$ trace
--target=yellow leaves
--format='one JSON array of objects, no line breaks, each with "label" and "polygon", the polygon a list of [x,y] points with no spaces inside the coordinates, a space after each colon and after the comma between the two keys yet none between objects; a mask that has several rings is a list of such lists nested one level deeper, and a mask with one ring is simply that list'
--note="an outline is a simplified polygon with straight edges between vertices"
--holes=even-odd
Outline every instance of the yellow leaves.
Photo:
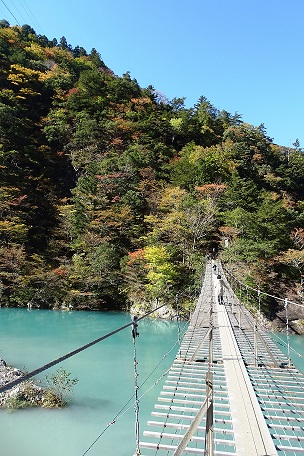
[{"label": "yellow leaves", "polygon": [[123,234],[129,225],[130,226],[132,223],[133,217],[132,212],[129,208],[125,207],[120,207],[118,212],[115,207],[114,209],[96,210],[94,213],[94,219],[90,222],[91,228],[101,231],[108,232],[112,235],[116,232]]},{"label": "yellow leaves", "polygon": [[26,51],[30,54],[35,58],[42,60],[46,57],[46,54],[44,48],[42,48],[39,44],[32,42],[31,41],[30,45],[25,47],[25,51]]},{"label": "yellow leaves", "polygon": [[5,221],[0,221],[0,236],[4,237],[8,241],[21,241],[25,239],[28,229],[26,225],[22,223],[17,223],[13,221],[3,220]]},{"label": "yellow leaves", "polygon": [[0,221],[0,233],[2,230],[2,232],[6,231],[7,232],[18,231],[24,227],[26,226],[23,224],[17,224],[14,222],[9,221],[7,220],[3,220],[5,221]]},{"label": "yellow leaves", "polygon": [[198,161],[197,160],[201,159],[205,154],[205,150],[204,147],[200,146],[194,146],[189,155],[189,161],[190,163],[194,163]]},{"label": "yellow leaves", "polygon": [[25,263],[26,259],[26,255],[25,250],[23,246],[17,246],[11,245],[7,247],[0,247],[0,266],[2,276],[4,270],[7,277],[12,273],[18,273],[20,269]]},{"label": "yellow leaves", "polygon": [[146,97],[142,97],[140,98],[132,98],[131,101],[135,106],[136,108],[140,109],[144,109],[145,105],[149,105],[153,103],[152,102],[150,98]]},{"label": "yellow leaves", "polygon": [[37,70],[33,70],[29,68],[24,67],[18,64],[12,64],[10,70],[10,72],[7,79],[15,86],[19,87],[19,91],[16,96],[17,98],[21,99],[25,99],[28,97],[36,96],[40,96],[40,94],[37,90],[37,83],[43,82],[45,78],[45,74]]},{"label": "yellow leaves", "polygon": [[268,171],[263,177],[264,181],[269,184],[273,187],[279,187],[281,182],[282,182],[283,178],[274,174],[273,172]]},{"label": "yellow leaves", "polygon": [[21,88],[19,91],[19,96],[16,97],[18,98],[22,98],[26,99],[27,96],[40,96],[40,93],[39,93],[35,91],[30,88]]},{"label": "yellow leaves", "polygon": [[59,47],[56,47],[52,48],[52,51],[54,58],[60,60],[58,61],[64,60],[64,61],[68,60],[73,61],[74,57],[73,57],[72,53],[65,49],[63,49]]},{"label": "yellow leaves", "polygon": [[34,263],[40,265],[40,266],[44,264],[44,261],[42,257],[36,253],[35,253],[31,255],[31,258]]},{"label": "yellow leaves", "polygon": [[182,131],[183,119],[181,118],[171,118],[170,120],[170,124],[175,131],[179,133]]},{"label": "yellow leaves", "polygon": [[19,37],[17,32],[11,28],[9,27],[7,28],[1,28],[0,31],[0,40],[2,39],[6,40],[10,43],[12,44],[17,42],[19,41]]},{"label": "yellow leaves", "polygon": [[189,163],[195,165],[204,163],[212,168],[219,170],[223,173],[231,172],[236,169],[236,164],[233,160],[234,151],[234,147],[233,143],[229,139],[223,143],[209,147],[196,146],[192,146],[188,157]]},{"label": "yellow leaves", "polygon": [[21,74],[10,74],[8,77],[8,79],[12,84],[17,85],[21,84],[23,82],[23,78],[22,78]]},{"label": "yellow leaves", "polygon": [[187,192],[179,187],[168,187],[170,188],[165,188],[162,192],[161,200],[160,201],[159,205],[159,209],[164,211],[169,210],[176,209],[181,206],[183,199],[187,194]]},{"label": "yellow leaves", "polygon": [[144,256],[148,262],[148,263],[152,269],[153,267],[161,264],[165,261],[166,261],[171,257],[164,246],[158,247],[160,246],[147,246],[144,250]]},{"label": "yellow leaves", "polygon": [[289,249],[288,250],[284,252],[280,255],[279,260],[283,262],[291,265],[301,270],[304,269],[304,252],[303,250]]},{"label": "yellow leaves", "polygon": [[33,80],[37,81],[44,80],[44,73],[41,72],[37,70],[30,69],[18,64],[12,64],[10,68],[10,73],[8,77],[8,80],[17,85],[26,83],[29,81]]},{"label": "yellow leaves", "polygon": [[174,264],[170,262],[170,255],[164,246],[149,246],[144,249],[144,255],[147,262],[147,267],[148,271],[147,276],[148,283],[146,286],[147,290],[153,294],[156,297],[165,292],[168,288],[171,283],[173,283],[177,276],[177,272]]}]

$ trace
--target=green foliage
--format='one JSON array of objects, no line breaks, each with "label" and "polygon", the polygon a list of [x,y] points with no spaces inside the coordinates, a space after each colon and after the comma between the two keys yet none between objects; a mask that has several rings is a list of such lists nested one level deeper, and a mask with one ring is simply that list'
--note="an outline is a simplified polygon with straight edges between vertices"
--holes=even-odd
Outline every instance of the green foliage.
[{"label": "green foliage", "polygon": [[46,379],[48,387],[48,389],[45,395],[44,406],[51,407],[62,407],[66,405],[70,401],[73,390],[75,386],[78,382],[78,378],[70,378],[71,373],[68,373],[64,368],[60,368],[50,375],[46,375]]},{"label": "green foliage", "polygon": [[[242,122],[239,115],[217,110],[205,97],[201,97],[193,108],[186,108],[182,97],[169,101],[159,95],[152,86],[143,89],[128,72],[119,78],[107,67],[95,48],[89,53],[79,45],[73,49],[64,36],[58,42],[36,34],[30,26],[12,27],[5,21],[0,21],[0,244],[1,298],[6,305],[26,306],[27,302],[49,308],[71,307],[94,309],[125,307],[135,302],[169,298],[184,288],[193,290],[199,282],[206,250],[217,243],[221,250],[226,238],[230,244],[223,252],[223,258],[249,266],[264,261],[280,270],[279,262],[290,265],[301,257],[299,245],[292,245],[291,232],[304,226],[303,184],[304,166],[302,150],[296,141],[294,149],[273,145],[267,136],[264,126],[255,127]],[[271,266],[263,275],[271,274]]]}]

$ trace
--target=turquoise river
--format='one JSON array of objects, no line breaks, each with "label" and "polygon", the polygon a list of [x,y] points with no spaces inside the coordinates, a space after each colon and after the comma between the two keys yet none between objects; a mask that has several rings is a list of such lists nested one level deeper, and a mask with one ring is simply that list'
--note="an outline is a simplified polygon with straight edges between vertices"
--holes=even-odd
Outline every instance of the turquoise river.
[{"label": "turquoise river", "polygon": [[[71,378],[79,378],[72,399],[65,409],[52,409],[32,408],[11,412],[1,409],[0,414],[0,456],[94,456],[125,456],[134,454],[136,446],[135,435],[135,415],[132,397],[134,393],[134,357],[133,342],[130,326],[105,340],[70,358],[51,370],[55,371],[60,365],[71,374]],[[70,312],[0,308],[0,355],[8,364],[31,371],[130,322],[130,314],[121,312]],[[141,432],[145,429],[164,380],[157,381],[170,366],[178,350],[178,323],[146,318],[139,322],[138,330],[140,334],[136,341],[138,384],[144,383],[139,392],[139,396],[145,393],[140,400],[139,419]],[[296,366],[304,371],[304,358],[297,356],[296,351],[304,355],[304,336],[291,336],[291,357]],[[115,423],[107,427],[126,404],[128,404]],[[279,346],[285,351],[284,343],[285,337],[280,334]],[[41,374],[40,379],[44,380],[45,374]]]}]

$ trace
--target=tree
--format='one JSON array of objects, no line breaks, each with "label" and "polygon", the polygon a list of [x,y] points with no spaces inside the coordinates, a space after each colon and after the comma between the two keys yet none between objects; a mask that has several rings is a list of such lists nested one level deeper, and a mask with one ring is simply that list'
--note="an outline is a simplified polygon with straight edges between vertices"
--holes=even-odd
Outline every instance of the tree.
[{"label": "tree", "polygon": [[170,289],[174,284],[178,277],[177,271],[174,265],[170,260],[171,255],[165,247],[149,246],[144,249],[144,257],[146,261],[148,271],[146,278],[147,281],[146,288],[152,299],[162,299],[167,296]]},{"label": "tree", "polygon": [[56,371],[50,375],[46,375],[46,379],[49,389],[46,394],[45,402],[51,404],[48,406],[61,407],[65,406],[70,399],[74,387],[78,382],[78,378],[71,379],[70,377],[71,373],[69,373],[61,367]]},{"label": "tree", "polygon": [[300,279],[300,284],[302,288],[304,282],[304,280],[303,282],[304,270],[304,250],[288,249],[288,250],[282,253],[278,258],[280,261],[293,267],[296,269],[299,275]]},{"label": "tree", "polygon": [[0,21],[0,28],[9,28],[10,26],[9,22],[7,20],[3,19]]}]

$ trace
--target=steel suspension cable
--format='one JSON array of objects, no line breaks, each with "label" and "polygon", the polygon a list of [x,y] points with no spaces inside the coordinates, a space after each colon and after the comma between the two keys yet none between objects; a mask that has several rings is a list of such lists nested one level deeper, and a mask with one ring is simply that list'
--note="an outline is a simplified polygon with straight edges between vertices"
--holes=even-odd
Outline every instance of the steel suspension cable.
[{"label": "steel suspension cable", "polygon": [[288,307],[288,302],[289,304],[287,297],[285,300],[286,324],[286,331],[287,343],[288,361],[288,367],[292,366],[291,365],[290,350],[290,343],[289,328],[289,324]]},{"label": "steel suspension cable", "polygon": [[[272,295],[266,292],[264,292],[259,289],[257,289],[248,285],[245,285],[239,280],[224,266],[223,265],[223,269],[238,283],[240,287],[245,286],[243,287],[247,287],[247,289],[251,289],[251,290],[269,297],[285,302],[285,298],[277,297],[279,296]],[[304,307],[304,304],[301,304],[294,302],[288,300],[289,304],[291,304],[300,307]]]},{"label": "steel suspension cable", "polygon": [[6,8],[13,17],[19,26],[20,26],[20,24],[18,20],[13,13],[9,8],[7,5],[4,1],[5,0],[1,0],[1,1]]},{"label": "steel suspension cable", "polygon": [[[260,290],[260,288],[256,289],[247,285],[246,284],[246,289],[250,288],[252,290],[257,292],[258,298],[258,309],[260,315],[261,307],[261,294],[265,294],[264,295],[284,302],[285,313],[286,323],[286,331],[287,343],[282,339],[272,331],[271,331],[274,336],[282,342],[287,347],[289,363],[290,363],[290,351],[292,351],[302,358],[304,356],[298,352],[290,346],[290,337],[288,329],[289,324],[288,313],[287,308],[289,304],[295,305],[300,307],[304,307],[303,305],[290,301],[286,298],[281,298],[267,293]],[[242,282],[239,281],[227,268],[223,267],[234,280],[239,283],[240,288],[240,292],[241,290]],[[252,312],[248,309],[247,309],[250,313],[253,316]],[[261,325],[262,323],[260,320],[259,324]],[[265,329],[269,330],[268,328],[264,327]]]},{"label": "steel suspension cable", "polygon": [[[131,322],[101,337],[96,339],[89,343],[50,362],[30,372],[23,375],[17,379],[6,384],[0,387],[0,393],[4,392],[21,383],[24,381],[29,379],[60,363],[65,360],[83,351],[113,335],[134,324]],[[150,315],[166,305],[164,304],[138,318],[138,321]]]}]

